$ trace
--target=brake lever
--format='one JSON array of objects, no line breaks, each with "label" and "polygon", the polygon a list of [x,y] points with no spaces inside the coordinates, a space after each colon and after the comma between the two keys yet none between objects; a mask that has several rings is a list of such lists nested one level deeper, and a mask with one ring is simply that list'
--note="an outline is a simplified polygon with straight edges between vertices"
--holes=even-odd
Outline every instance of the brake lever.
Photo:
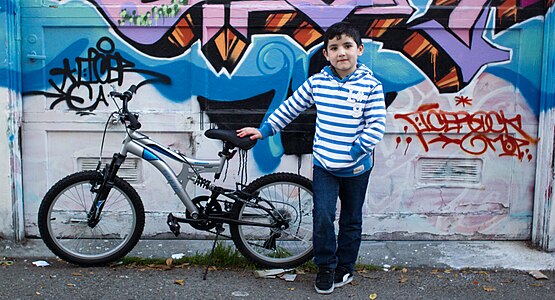
[{"label": "brake lever", "polygon": [[114,84],[111,84],[110,86],[112,90],[109,92],[109,96],[113,98],[115,97],[120,93],[118,93]]}]

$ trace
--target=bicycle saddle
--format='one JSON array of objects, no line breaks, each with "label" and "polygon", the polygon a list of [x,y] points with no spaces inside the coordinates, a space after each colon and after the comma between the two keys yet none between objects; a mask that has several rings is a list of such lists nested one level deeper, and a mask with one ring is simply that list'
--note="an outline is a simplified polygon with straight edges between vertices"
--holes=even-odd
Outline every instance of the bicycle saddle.
[{"label": "bicycle saddle", "polygon": [[241,149],[246,150],[251,149],[256,144],[257,140],[252,140],[248,137],[239,138],[235,130],[214,129],[210,129],[205,131],[204,135],[211,139],[216,139],[228,142]]}]

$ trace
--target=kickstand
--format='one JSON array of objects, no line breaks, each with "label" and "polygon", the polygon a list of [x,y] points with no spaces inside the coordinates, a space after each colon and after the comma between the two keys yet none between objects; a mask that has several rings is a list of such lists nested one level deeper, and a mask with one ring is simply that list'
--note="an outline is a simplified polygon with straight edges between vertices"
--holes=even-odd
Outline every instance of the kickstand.
[{"label": "kickstand", "polygon": [[216,228],[216,234],[212,248],[204,274],[203,279],[204,280],[208,279],[207,278],[207,274],[210,266],[211,265],[214,252],[220,233],[224,231],[224,229],[221,224],[217,224],[219,225]]}]

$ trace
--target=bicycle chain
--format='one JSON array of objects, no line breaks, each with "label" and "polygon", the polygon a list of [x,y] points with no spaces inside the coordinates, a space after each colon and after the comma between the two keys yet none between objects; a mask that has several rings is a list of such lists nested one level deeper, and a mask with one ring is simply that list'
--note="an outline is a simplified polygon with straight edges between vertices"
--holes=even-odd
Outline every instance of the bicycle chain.
[{"label": "bicycle chain", "polygon": [[229,235],[224,234],[220,233],[217,233],[217,231],[207,230],[205,230],[206,232],[216,234],[216,235],[231,239],[233,238]]}]

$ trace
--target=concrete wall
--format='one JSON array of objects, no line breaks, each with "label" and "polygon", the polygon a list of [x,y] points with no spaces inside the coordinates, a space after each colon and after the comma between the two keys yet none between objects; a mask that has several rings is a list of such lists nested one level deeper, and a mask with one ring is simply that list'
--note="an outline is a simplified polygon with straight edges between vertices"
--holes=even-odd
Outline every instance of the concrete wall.
[{"label": "concrete wall", "polygon": [[7,105],[8,90],[5,88],[0,88],[0,110],[3,114],[0,118],[0,137],[4,142],[0,143],[0,188],[3,192],[0,196],[0,237],[12,239],[14,231],[13,222],[13,217],[11,187],[11,181],[9,161],[9,153],[8,144],[4,141],[7,141],[7,109]]},{"label": "concrete wall", "polygon": [[[140,97],[133,108],[141,111],[150,134],[190,155],[209,155],[217,152],[217,146],[201,136],[208,127],[236,128],[247,125],[256,126],[309,76],[326,65],[320,50],[322,32],[333,22],[347,20],[357,25],[365,37],[365,55],[361,58],[384,84],[388,105],[388,132],[376,152],[376,164],[366,202],[364,233],[372,239],[530,239],[533,215],[535,174],[537,161],[538,123],[548,105],[540,107],[542,58],[545,14],[553,14],[553,1],[416,1],[336,1],[331,5],[308,1],[229,1],[229,5],[206,3],[202,1],[156,1],[145,4],[134,0],[122,5],[117,1],[21,1],[24,113],[23,134],[23,166],[26,234],[36,236],[36,211],[46,190],[64,175],[83,168],[83,161],[98,154],[98,135],[113,104],[105,95],[111,83],[121,89],[141,81]],[[311,160],[310,153],[314,115],[308,112],[282,134],[259,143],[248,156],[248,182],[260,175],[275,171],[299,172],[310,178]],[[182,208],[165,185],[148,167],[138,162],[135,186],[143,197],[151,220],[163,220],[163,215]],[[162,225],[147,225],[147,234],[156,236],[168,231]],[[239,180],[236,163],[230,166],[230,181]],[[117,149],[117,142],[108,149]]]},{"label": "concrete wall", "polygon": [[[11,236],[13,232],[12,215],[12,209],[9,179],[9,154],[7,140],[7,117],[8,111],[7,107],[9,90],[6,88],[7,84],[7,75],[8,55],[7,50],[0,52],[0,124],[0,140],[3,140],[0,144],[0,175],[0,190],[8,192],[0,195],[0,237]],[[7,21],[5,9],[5,1],[0,1],[0,25],[3,29],[7,25]],[[0,35],[0,44],[3,45],[3,49],[7,49],[7,45],[6,30],[1,30]]]},{"label": "concrete wall", "polygon": [[11,107],[18,98],[20,99],[20,91],[17,78],[19,76],[18,55],[14,55],[18,48],[15,42],[14,32],[16,25],[12,3],[2,0],[0,3],[0,26],[2,29],[0,32],[0,43],[2,49],[0,53],[0,192],[0,234],[0,238],[16,239],[18,230],[17,226],[23,224],[17,224],[16,218],[17,214],[17,207],[14,202],[22,204],[22,199],[19,201],[14,201],[14,194],[13,181],[14,175],[12,166],[13,150],[13,120],[14,116],[19,115],[13,113]]}]

